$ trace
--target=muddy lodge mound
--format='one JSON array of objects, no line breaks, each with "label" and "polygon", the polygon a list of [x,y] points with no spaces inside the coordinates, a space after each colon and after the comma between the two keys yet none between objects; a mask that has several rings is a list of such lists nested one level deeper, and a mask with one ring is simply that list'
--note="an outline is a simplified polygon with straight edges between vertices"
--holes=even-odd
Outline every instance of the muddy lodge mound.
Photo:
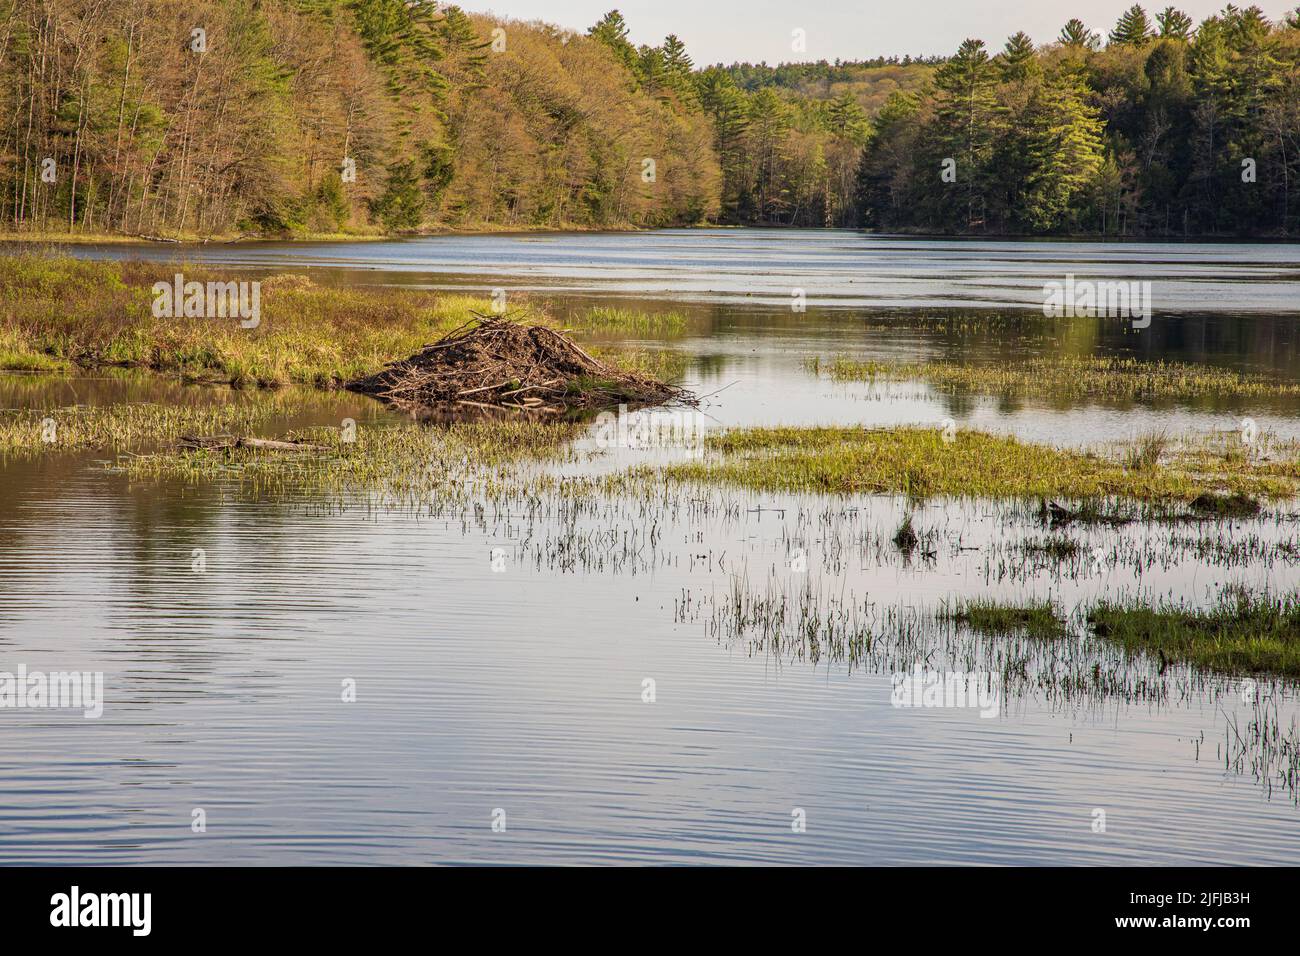
[{"label": "muddy lodge mound", "polygon": [[589,355],[561,332],[542,326],[525,324],[506,318],[479,316],[475,324],[460,327],[406,359],[392,362],[377,373],[348,382],[346,389],[375,397],[410,412],[459,407],[554,415],[577,409],[599,409],[625,404],[637,406],[694,402],[687,391],[640,374],[617,369]]}]

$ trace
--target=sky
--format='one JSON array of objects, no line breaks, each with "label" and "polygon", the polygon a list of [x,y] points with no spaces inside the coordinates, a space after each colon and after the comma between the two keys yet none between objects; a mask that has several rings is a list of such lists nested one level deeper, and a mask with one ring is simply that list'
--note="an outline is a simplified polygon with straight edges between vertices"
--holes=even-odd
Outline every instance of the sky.
[{"label": "sky", "polygon": [[[978,37],[997,49],[1016,31],[1024,30],[1039,44],[1054,40],[1065,21],[1077,16],[1103,37],[1133,0],[820,0],[548,0],[458,0],[463,9],[523,20],[541,20],[583,33],[608,10],[618,8],[628,22],[633,43],[658,45],[669,32],[680,36],[697,66],[739,61],[776,63],[807,60],[862,59],[885,55],[948,55],[967,37]],[[1227,0],[1183,0],[1174,4],[1198,22],[1223,8]],[[1264,0],[1258,4],[1270,19],[1278,20],[1300,0]],[[805,31],[806,52],[792,51],[792,30]],[[1143,4],[1152,18],[1169,0]],[[1249,6],[1251,0],[1237,0],[1239,6]]]}]

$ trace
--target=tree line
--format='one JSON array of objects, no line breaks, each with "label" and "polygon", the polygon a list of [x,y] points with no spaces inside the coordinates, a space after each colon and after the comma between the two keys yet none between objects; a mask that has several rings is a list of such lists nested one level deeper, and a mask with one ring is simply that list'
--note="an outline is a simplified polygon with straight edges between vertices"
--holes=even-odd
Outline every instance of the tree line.
[{"label": "tree line", "polygon": [[1293,235],[1300,223],[1300,9],[1272,24],[1258,7],[1228,7],[1198,25],[1172,6],[1152,18],[1137,4],[1126,11],[1105,39],[1076,19],[1069,20],[1055,43],[1039,49],[1021,32],[992,54],[980,40],[967,40],[922,92],[894,94],[874,118],[872,138],[860,161],[858,198],[864,224],[880,228],[1006,234],[1079,233],[1106,235]]},{"label": "tree line", "polygon": [[584,33],[472,14],[428,0],[4,0],[0,0],[0,230],[195,236],[401,231],[435,227],[612,227],[720,222],[994,233],[1203,234],[1295,232],[1300,211],[1300,12],[1273,24],[1256,8],[1229,8],[1198,25],[1171,6],[1152,20],[1135,5],[1104,39],[1075,19],[1043,48],[1018,33],[997,53],[970,39],[951,57],[697,67],[676,35],[655,46],[632,44],[624,18],[613,10]]}]

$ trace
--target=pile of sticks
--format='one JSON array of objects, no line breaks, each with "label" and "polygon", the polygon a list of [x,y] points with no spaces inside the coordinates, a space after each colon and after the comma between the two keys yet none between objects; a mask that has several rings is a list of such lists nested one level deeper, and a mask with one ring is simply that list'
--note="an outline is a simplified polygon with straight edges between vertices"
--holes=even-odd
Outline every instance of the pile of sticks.
[{"label": "pile of sticks", "polygon": [[594,358],[561,332],[542,326],[477,314],[474,322],[457,329],[403,361],[392,362],[376,374],[350,382],[347,389],[376,397],[405,410],[415,411],[450,406],[555,416],[573,408],[602,408],[621,404],[649,405],[691,400],[684,390],[632,372],[616,369]]}]

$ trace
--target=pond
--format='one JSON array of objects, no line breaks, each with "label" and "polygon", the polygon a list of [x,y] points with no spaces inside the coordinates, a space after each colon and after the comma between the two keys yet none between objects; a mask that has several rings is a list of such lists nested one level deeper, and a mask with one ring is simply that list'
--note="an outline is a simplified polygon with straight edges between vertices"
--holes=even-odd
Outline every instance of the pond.
[{"label": "pond", "polygon": [[[11,709],[0,724],[0,863],[586,863],[1135,864],[1292,863],[1300,853],[1300,807],[1276,753],[1257,739],[1275,723],[1294,736],[1298,709],[1293,688],[1262,680],[1259,688],[1117,653],[1079,635],[1059,647],[1017,638],[991,642],[935,622],[933,610],[967,597],[1051,598],[1067,609],[1100,595],[1207,602],[1227,583],[1293,593],[1300,578],[1294,508],[1270,508],[1260,520],[1083,528],[1081,559],[1044,563],[1019,546],[1043,532],[1032,510],[995,503],[751,493],[718,487],[685,496],[670,488],[582,499],[546,492],[479,498],[471,508],[300,493],[269,495],[227,482],[131,481],[94,454],[5,461],[0,472],[0,667],[104,672],[104,713]],[[1232,431],[1247,417],[1282,438],[1300,438],[1300,401],[1279,397],[1186,402],[1019,400],[942,392],[921,381],[836,382],[809,364],[832,357],[916,361],[951,358],[992,365],[1032,356],[1136,355],[1300,379],[1300,248],[1285,245],[931,241],[823,231],[714,229],[612,234],[442,236],[398,242],[73,247],[75,254],[220,264],[256,273],[308,273],[319,282],[467,290],[564,315],[599,304],[681,314],[672,329],[596,336],[598,343],[671,353],[701,403],[703,426],[955,423],[1077,448],[1149,433]],[[362,396],[290,390],[270,397],[118,372],[93,376],[0,375],[0,407],[54,408],[71,404],[280,402],[270,434],[310,422],[381,427],[395,416]],[[1101,319],[1056,326],[1042,321],[1043,284],[1073,276],[1153,283],[1151,327]],[[995,716],[968,707],[894,707],[897,673],[1001,671],[1010,660],[1023,679],[1002,687]],[[870,644],[777,645],[762,624],[775,616],[876,636]],[[597,448],[586,438],[566,473],[606,472],[676,454]],[[904,554],[890,540],[911,512],[921,548]]]}]

